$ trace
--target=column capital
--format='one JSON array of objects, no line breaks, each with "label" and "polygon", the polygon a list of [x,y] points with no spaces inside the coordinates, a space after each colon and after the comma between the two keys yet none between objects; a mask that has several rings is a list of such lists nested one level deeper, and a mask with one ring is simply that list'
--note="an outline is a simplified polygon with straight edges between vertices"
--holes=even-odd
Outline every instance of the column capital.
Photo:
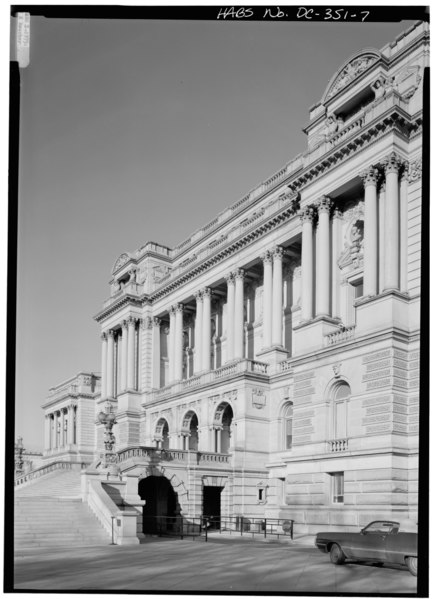
[{"label": "column capital", "polygon": [[113,329],[109,329],[107,332],[108,339],[109,338],[114,338],[115,334],[115,331]]},{"label": "column capital", "polygon": [[260,256],[262,261],[265,263],[272,263],[273,256],[271,251],[269,250],[268,249],[265,253]]},{"label": "column capital", "polygon": [[317,201],[316,206],[318,213],[325,212],[329,214],[332,206],[332,202],[330,198],[328,196],[324,195]]},{"label": "column capital", "polygon": [[102,341],[106,341],[107,339],[107,333],[105,332],[104,331],[101,335],[101,339]]},{"label": "column capital", "polygon": [[207,287],[202,290],[202,296],[203,298],[208,297],[206,298],[211,298],[212,294],[212,289],[208,287]]},{"label": "column capital", "polygon": [[339,207],[335,206],[334,206],[332,214],[332,219],[342,219],[343,217],[343,213],[341,209]]},{"label": "column capital", "polygon": [[153,325],[156,327],[160,327],[161,322],[162,322],[160,318],[156,317],[155,316],[152,320]]},{"label": "column capital", "polygon": [[233,285],[235,281],[234,273],[232,272],[231,272],[224,276],[226,280],[228,285]]},{"label": "column capital", "polygon": [[169,311],[170,316],[175,315],[177,304],[170,306]]},{"label": "column capital", "polygon": [[152,329],[153,325],[153,318],[149,316],[145,317],[147,318],[141,319],[142,328],[145,329]]},{"label": "column capital", "polygon": [[312,223],[315,217],[315,210],[312,206],[308,206],[301,210],[299,214],[302,224],[308,222]]},{"label": "column capital", "polygon": [[129,327],[135,326],[137,319],[135,317],[129,316],[127,319],[127,323]]},{"label": "column capital", "polygon": [[282,260],[283,256],[285,253],[285,251],[283,247],[281,246],[275,246],[272,251],[273,260],[277,260],[278,259]]},{"label": "column capital", "polygon": [[236,269],[233,273],[235,279],[239,279],[244,280],[245,274],[245,270],[240,268],[238,269]]},{"label": "column capital", "polygon": [[202,300],[202,290],[199,290],[194,293],[194,296],[196,300],[196,302],[201,302]]},{"label": "column capital", "polygon": [[378,169],[370,165],[366,170],[362,171],[359,175],[362,180],[365,190],[369,185],[376,186],[379,179],[379,173]]},{"label": "column capital", "polygon": [[409,172],[410,166],[408,161],[406,160],[402,162],[400,177],[401,181],[408,181],[409,179]]},{"label": "column capital", "polygon": [[399,173],[399,170],[402,163],[402,159],[394,152],[392,152],[386,156],[382,162],[383,167],[386,175],[392,173]]},{"label": "column capital", "polygon": [[181,303],[179,303],[174,306],[175,307],[175,311],[177,312],[181,312],[182,314],[184,307],[185,306]]},{"label": "column capital", "polygon": [[123,319],[125,320],[122,320],[121,325],[122,329],[126,329],[128,327],[128,323],[127,319]]}]

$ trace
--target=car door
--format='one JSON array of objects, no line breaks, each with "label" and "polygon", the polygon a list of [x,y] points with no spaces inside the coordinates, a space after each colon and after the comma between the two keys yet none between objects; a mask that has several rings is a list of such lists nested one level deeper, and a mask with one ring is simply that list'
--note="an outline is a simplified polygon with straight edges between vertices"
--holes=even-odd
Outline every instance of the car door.
[{"label": "car door", "polygon": [[387,540],[391,527],[392,523],[383,521],[376,521],[371,523],[363,529],[354,541],[353,556],[356,559],[371,561],[377,561],[382,562],[386,561],[387,553],[386,555]]}]

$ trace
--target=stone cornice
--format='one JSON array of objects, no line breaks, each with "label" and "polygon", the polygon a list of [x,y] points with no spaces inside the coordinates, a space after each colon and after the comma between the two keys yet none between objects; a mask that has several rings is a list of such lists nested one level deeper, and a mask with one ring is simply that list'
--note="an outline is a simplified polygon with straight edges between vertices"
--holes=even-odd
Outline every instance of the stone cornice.
[{"label": "stone cornice", "polygon": [[96,322],[101,322],[111,315],[117,312],[122,308],[126,306],[141,308],[145,305],[150,303],[148,294],[143,295],[139,297],[128,295],[121,296],[121,297],[111,305],[99,312],[93,317]]}]

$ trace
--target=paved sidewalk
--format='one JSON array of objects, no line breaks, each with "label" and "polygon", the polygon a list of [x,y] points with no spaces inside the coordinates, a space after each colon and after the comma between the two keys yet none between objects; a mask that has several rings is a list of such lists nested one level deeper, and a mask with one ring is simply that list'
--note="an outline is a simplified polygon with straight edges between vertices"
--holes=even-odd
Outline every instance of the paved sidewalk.
[{"label": "paved sidewalk", "polygon": [[327,557],[311,546],[268,542],[250,542],[240,538],[228,540],[214,537],[206,543],[201,539],[176,540],[152,538],[137,546],[114,546],[25,550],[17,551],[15,563],[15,590],[78,591],[94,590],[101,591],[140,591],[185,592],[198,591],[264,593],[282,592],[301,593],[400,593],[405,595],[416,593],[416,579],[404,568],[383,568],[351,563],[340,566],[333,566]]}]

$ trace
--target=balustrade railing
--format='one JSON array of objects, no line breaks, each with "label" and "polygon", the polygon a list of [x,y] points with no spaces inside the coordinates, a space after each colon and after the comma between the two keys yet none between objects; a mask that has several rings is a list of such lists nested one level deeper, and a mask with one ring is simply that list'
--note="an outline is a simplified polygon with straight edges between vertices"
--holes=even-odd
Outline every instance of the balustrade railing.
[{"label": "balustrade railing", "polygon": [[348,450],[348,439],[344,438],[346,439],[342,439],[332,440],[328,442],[328,447],[329,451],[335,453],[342,452]]},{"label": "balustrade railing", "polygon": [[192,450],[162,449],[151,447],[130,447],[118,452],[118,456],[119,464],[133,458],[144,458],[155,461],[160,461],[181,462],[185,464],[189,463],[193,465],[205,464],[210,465],[225,465],[229,464],[231,454],[222,454],[210,452],[204,452]]},{"label": "balustrade railing", "polygon": [[148,397],[151,401],[165,398],[192,388],[196,388],[214,381],[230,377],[249,372],[266,376],[268,375],[268,364],[253,360],[243,359],[220,367],[215,370],[211,370],[202,374],[196,375],[190,378],[172,383],[160,389],[156,389],[149,393]]},{"label": "balustrade railing", "polygon": [[42,466],[31,471],[23,475],[16,477],[14,482],[15,486],[20,486],[35,479],[39,478],[56,470],[68,470],[77,469],[78,467],[82,468],[86,466],[85,464],[77,464],[69,462],[60,461],[56,461],[51,463],[47,465]]},{"label": "balustrade railing", "polygon": [[341,330],[331,333],[325,336],[325,342],[326,346],[334,345],[348,341],[354,339],[355,335],[355,331],[356,325],[351,326],[342,328]]}]

